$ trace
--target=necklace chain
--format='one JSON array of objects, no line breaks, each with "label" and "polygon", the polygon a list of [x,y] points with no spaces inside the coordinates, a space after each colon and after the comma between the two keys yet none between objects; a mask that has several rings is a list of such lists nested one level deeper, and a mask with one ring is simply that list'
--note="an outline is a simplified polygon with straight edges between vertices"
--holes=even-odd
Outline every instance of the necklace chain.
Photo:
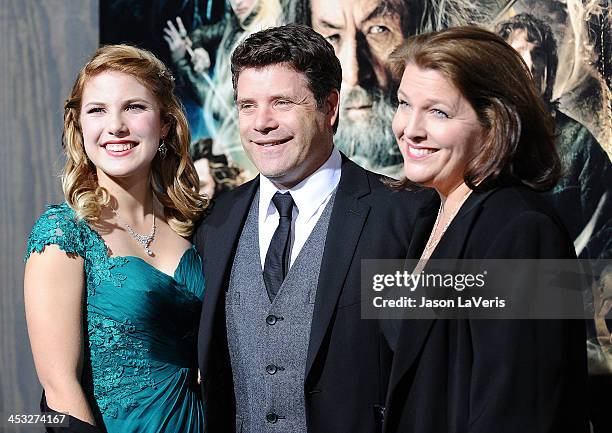
[{"label": "necklace chain", "polygon": [[128,232],[137,243],[142,246],[145,251],[149,256],[153,256],[153,252],[149,247],[150,244],[154,239],[156,231],[155,217],[155,213],[153,210],[153,220],[151,232],[149,235],[144,235],[136,232],[129,224],[122,220],[116,212],[115,213],[119,222],[126,228]]},{"label": "necklace chain", "polygon": [[464,196],[462,199],[453,210],[448,220],[442,229],[439,235],[435,236],[436,230],[439,224],[439,223],[443,208],[443,204],[441,203],[439,208],[435,222],[432,230],[431,235],[424,249],[422,254],[422,258],[428,258],[433,250],[437,245],[448,228],[456,215],[471,193],[473,191],[470,189]]}]

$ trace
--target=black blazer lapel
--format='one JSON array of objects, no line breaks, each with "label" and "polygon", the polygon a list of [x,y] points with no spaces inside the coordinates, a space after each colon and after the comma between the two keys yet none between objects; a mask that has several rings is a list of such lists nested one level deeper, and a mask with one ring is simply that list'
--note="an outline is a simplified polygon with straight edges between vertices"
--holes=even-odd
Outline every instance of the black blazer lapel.
[{"label": "black blazer lapel", "polygon": [[386,406],[389,412],[394,412],[392,408],[395,402],[395,392],[399,383],[405,374],[411,367],[426,340],[430,330],[435,320],[431,319],[420,319],[416,320],[404,320],[401,325],[397,349],[393,357],[392,366],[389,381]]},{"label": "black blazer lapel", "polygon": [[495,190],[491,190],[483,193],[472,192],[451,223],[436,247],[431,256],[432,259],[463,259],[467,241],[484,202]]},{"label": "black blazer lapel", "polygon": [[409,245],[406,257],[407,260],[416,260],[420,257],[422,252],[425,247],[427,240],[435,222],[440,202],[438,197],[436,194],[431,202],[424,206],[416,219],[412,237]]},{"label": "black blazer lapel", "polygon": [[360,202],[359,198],[371,192],[366,172],[343,155],[342,172],[335,198],[326,239],[319,279],[312,321],[309,345],[306,363],[305,378],[307,379],[334,312],[358,242],[371,206]]},{"label": "black blazer lapel", "polygon": [[[408,321],[402,321],[399,332],[396,352],[394,356],[389,382],[386,406],[390,407],[393,403],[394,391],[399,381],[415,359],[418,352],[425,341],[432,324],[434,320],[426,319],[420,320],[410,320],[410,326],[406,326]],[[436,195],[429,204],[425,205],[416,220],[412,238],[407,253],[407,262],[416,264],[424,249],[436,219],[440,203],[438,196]]]},{"label": "black blazer lapel", "polygon": [[[222,295],[227,289],[227,282],[232,261],[244,222],[255,194],[259,186],[259,179],[257,177],[242,187],[227,194],[232,194],[231,201],[226,201],[227,205],[214,209],[207,230],[203,248],[203,266],[205,281],[205,288],[204,301],[200,324],[199,341],[200,367],[203,371],[207,371],[211,349],[210,344],[213,334],[213,329],[220,311],[224,306]],[[214,251],[207,255],[207,250]]]},{"label": "black blazer lapel", "polygon": [[[387,407],[391,407],[394,403],[394,396],[397,386],[416,359],[427,339],[429,332],[435,321],[434,319],[420,319],[416,320],[404,320],[400,328],[398,348],[394,356],[388,391]],[[462,259],[467,241],[483,203],[493,191],[488,191],[484,193],[472,193],[453,220],[432,254],[431,259]],[[426,243],[434,224],[438,208],[432,204],[425,209],[417,221],[415,228],[414,240],[409,247],[408,258],[413,259],[419,258]]]},{"label": "black blazer lapel", "polygon": [[[426,340],[434,320],[430,319],[422,319],[418,320],[403,320],[400,327],[396,350],[394,356],[389,381],[386,405],[387,410],[391,413],[396,411],[389,410],[394,404],[396,388],[403,376],[408,371]],[[413,235],[407,253],[407,262],[416,264],[424,249],[436,219],[440,201],[436,196],[431,203],[425,206],[416,220]]]}]

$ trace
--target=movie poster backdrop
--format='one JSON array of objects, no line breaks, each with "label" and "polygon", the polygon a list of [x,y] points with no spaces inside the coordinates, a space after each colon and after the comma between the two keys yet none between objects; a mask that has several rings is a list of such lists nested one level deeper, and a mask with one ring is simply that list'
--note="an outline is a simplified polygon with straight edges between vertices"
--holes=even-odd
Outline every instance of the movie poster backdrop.
[{"label": "movie poster backdrop", "polygon": [[[128,42],[153,51],[171,68],[188,117],[192,135],[191,151],[201,178],[201,190],[211,196],[225,189],[232,188],[255,176],[256,171],[244,153],[239,138],[229,62],[232,50],[251,33],[271,26],[294,22],[310,25],[333,45],[343,69],[339,128],[334,138],[339,149],[361,165],[376,172],[397,178],[402,176],[402,160],[390,127],[396,104],[394,94],[399,83],[387,66],[387,59],[393,48],[410,35],[465,24],[477,24],[496,32],[519,51],[530,68],[537,86],[556,120],[559,150],[564,166],[564,179],[545,197],[553,202],[573,237],[578,257],[596,260],[612,258],[612,169],[609,156],[612,152],[612,51],[611,11],[609,0],[514,0],[227,0],[105,0],[100,2],[100,44]],[[612,345],[609,322],[604,319],[612,306],[612,268],[593,286],[593,298],[586,301],[595,319],[589,324],[587,346],[591,379],[591,400],[593,423],[604,432],[612,391]]]}]

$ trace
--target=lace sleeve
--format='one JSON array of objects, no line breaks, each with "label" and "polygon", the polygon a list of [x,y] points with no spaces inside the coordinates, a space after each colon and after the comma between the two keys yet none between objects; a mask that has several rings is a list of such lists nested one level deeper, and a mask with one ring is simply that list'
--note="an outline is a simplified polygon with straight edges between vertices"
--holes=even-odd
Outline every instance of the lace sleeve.
[{"label": "lace sleeve", "polygon": [[46,246],[51,244],[58,245],[60,249],[68,253],[78,254],[84,258],[83,244],[79,223],[70,207],[66,203],[59,205],[49,205],[47,209],[36,222],[29,236],[24,261],[27,260],[32,252],[42,252]]}]

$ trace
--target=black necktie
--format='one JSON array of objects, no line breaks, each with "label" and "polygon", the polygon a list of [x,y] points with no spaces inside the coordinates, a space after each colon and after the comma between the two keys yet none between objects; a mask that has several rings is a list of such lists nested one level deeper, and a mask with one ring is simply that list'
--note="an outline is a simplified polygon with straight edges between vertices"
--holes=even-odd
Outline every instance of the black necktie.
[{"label": "black necktie", "polygon": [[280,216],[278,226],[275,231],[271,240],[265,259],[263,276],[270,301],[273,301],[288,271],[290,262],[290,246],[292,215],[292,210],[294,203],[293,199],[289,193],[282,194],[277,191],[273,196],[272,200]]}]

